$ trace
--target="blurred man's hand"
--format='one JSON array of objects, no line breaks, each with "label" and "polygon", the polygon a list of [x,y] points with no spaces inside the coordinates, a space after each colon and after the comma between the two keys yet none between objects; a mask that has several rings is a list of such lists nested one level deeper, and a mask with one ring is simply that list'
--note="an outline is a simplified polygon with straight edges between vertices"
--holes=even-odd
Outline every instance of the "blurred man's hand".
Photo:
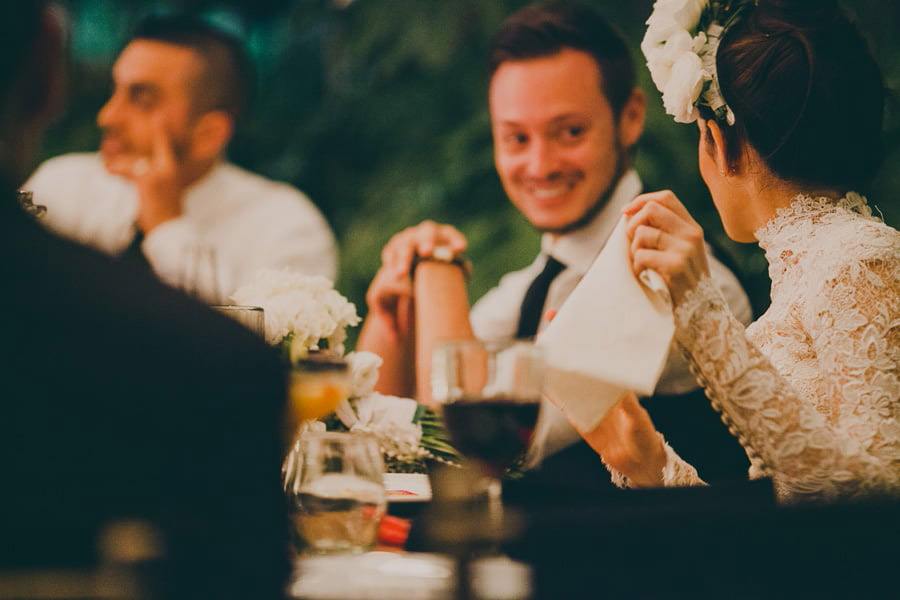
[{"label": "blurred man's hand", "polygon": [[121,155],[109,163],[108,168],[111,173],[127,178],[135,184],[138,192],[139,204],[137,222],[138,227],[146,234],[162,223],[178,217],[182,214],[182,201],[185,188],[184,181],[171,137],[162,119],[158,118],[153,121],[153,142],[150,157],[131,154]]}]

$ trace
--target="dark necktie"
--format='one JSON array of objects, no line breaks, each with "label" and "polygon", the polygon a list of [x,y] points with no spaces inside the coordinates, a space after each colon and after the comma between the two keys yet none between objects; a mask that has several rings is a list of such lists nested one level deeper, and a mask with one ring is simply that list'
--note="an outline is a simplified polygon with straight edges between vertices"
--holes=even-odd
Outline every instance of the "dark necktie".
[{"label": "dark necktie", "polygon": [[135,234],[133,239],[129,245],[119,256],[119,259],[134,266],[139,266],[143,268],[150,269],[149,263],[142,250],[141,246],[144,239],[144,235],[142,231],[138,229]]},{"label": "dark necktie", "polygon": [[550,285],[557,275],[567,267],[562,263],[548,255],[546,264],[543,269],[532,282],[527,291],[522,302],[516,335],[517,339],[531,338],[535,336],[539,327]]}]

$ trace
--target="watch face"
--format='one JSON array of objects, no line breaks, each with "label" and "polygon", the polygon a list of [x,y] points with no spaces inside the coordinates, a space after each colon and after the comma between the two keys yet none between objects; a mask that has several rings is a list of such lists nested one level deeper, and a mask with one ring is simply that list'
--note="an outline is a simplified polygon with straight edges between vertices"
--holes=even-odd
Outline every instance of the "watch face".
[{"label": "watch face", "polygon": [[438,246],[434,248],[432,255],[433,259],[438,261],[450,263],[455,259],[453,251],[447,246]]}]

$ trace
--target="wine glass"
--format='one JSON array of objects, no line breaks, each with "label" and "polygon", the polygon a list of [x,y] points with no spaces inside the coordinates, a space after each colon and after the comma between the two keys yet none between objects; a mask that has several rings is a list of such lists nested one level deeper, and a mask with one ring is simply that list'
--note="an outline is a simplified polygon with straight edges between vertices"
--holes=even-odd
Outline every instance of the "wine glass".
[{"label": "wine glass", "polygon": [[432,369],[432,397],[441,405],[445,424],[457,449],[478,466],[486,478],[491,519],[496,527],[502,525],[501,476],[528,449],[539,413],[544,377],[544,360],[541,351],[530,342],[490,343],[468,340],[445,343],[434,351]]},{"label": "wine glass", "polygon": [[355,553],[372,549],[376,540],[378,526],[386,507],[383,474],[384,466],[381,452],[375,439],[370,435],[355,433],[322,432],[305,434],[299,441],[299,459],[302,463],[297,487],[290,495],[292,520],[306,551],[318,554],[326,554],[350,552]]}]

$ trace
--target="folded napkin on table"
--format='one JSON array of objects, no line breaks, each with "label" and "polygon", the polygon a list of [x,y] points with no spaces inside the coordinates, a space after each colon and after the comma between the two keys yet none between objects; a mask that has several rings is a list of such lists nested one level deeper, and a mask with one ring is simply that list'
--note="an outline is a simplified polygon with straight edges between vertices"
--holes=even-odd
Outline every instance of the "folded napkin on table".
[{"label": "folded napkin on table", "polygon": [[665,365],[674,330],[674,323],[668,290],[660,275],[650,270],[642,272],[639,282],[629,266],[628,242],[625,232],[626,220],[624,216],[588,272],[562,306],[550,324],[538,337],[537,344],[545,350],[548,366],[545,394],[566,416],[579,431],[588,432],[595,428],[609,409],[629,390],[651,396]]}]

